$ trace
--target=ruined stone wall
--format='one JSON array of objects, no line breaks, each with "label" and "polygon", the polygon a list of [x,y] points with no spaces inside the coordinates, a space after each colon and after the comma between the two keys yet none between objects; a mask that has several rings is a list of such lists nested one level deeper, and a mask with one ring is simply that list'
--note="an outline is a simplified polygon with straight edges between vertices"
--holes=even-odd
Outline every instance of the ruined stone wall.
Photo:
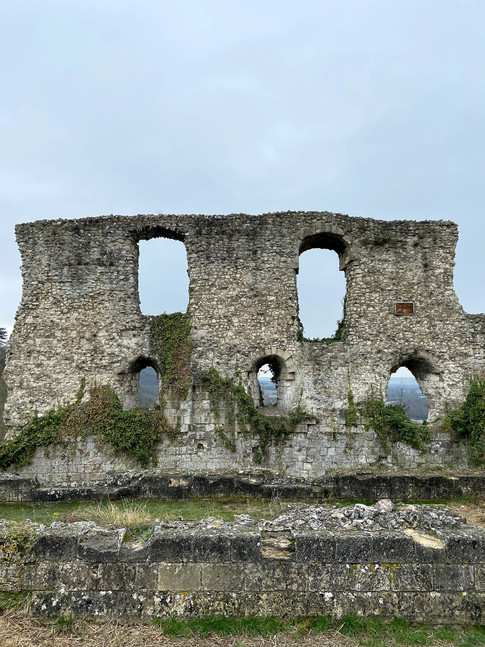
[{"label": "ruined stone wall", "polygon": [[[11,340],[5,378],[8,394],[4,418],[11,435],[36,412],[42,413],[61,402],[72,401],[83,378],[89,385],[112,384],[126,407],[133,403],[133,379],[140,357],[157,365],[148,317],[141,315],[138,294],[138,240],[167,236],[183,242],[187,251],[192,350],[191,371],[194,386],[185,400],[167,413],[180,418],[182,433],[200,433],[205,465],[211,461],[216,424],[197,379],[213,366],[225,377],[240,373],[244,382],[253,389],[258,368],[270,358],[280,366],[280,410],[287,411],[299,405],[315,417],[300,429],[316,437],[345,432],[343,415],[350,387],[358,404],[372,392],[384,394],[391,371],[404,364],[414,373],[430,404],[430,420],[443,411],[445,404],[461,401],[470,374],[484,367],[485,317],[464,314],[453,289],[454,252],[457,240],[457,226],[450,222],[379,221],[322,212],[292,212],[249,216],[111,216],[73,220],[40,221],[17,226],[16,233],[22,257],[23,293]],[[300,253],[315,246],[335,250],[346,278],[345,339],[328,344],[301,341],[296,280]],[[293,468],[299,473],[310,473],[319,448],[300,435],[301,445],[292,449],[293,460],[281,460],[277,467],[304,463]],[[341,463],[346,453],[336,445],[333,460],[319,459],[320,469]],[[414,315],[396,316],[396,303],[413,303]],[[310,460],[300,460],[306,452]]]},{"label": "ruined stone wall", "polygon": [[206,523],[204,528],[183,529],[156,527],[148,542],[122,542],[126,531],[102,528],[83,522],[44,529],[34,537],[32,547],[18,544],[12,529],[5,523],[0,529],[0,591],[31,593],[31,610],[38,615],[50,617],[85,615],[127,619],[180,616],[199,617],[208,615],[302,617],[320,615],[339,617],[352,614],[365,616],[398,617],[417,622],[452,624],[483,624],[485,589],[485,537],[482,529],[468,526],[435,532],[322,530],[262,531],[242,527],[238,529],[218,528]]}]

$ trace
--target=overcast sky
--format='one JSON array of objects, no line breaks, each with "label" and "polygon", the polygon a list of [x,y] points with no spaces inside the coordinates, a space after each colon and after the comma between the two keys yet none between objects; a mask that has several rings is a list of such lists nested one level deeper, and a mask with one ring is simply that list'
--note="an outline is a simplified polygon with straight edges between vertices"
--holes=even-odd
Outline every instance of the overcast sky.
[{"label": "overcast sky", "polygon": [[[484,194],[485,160],[485,0],[115,0],[0,0],[0,198],[1,202],[0,271],[0,325],[11,327],[21,294],[20,261],[13,234],[14,223],[50,218],[74,218],[104,214],[169,213],[258,213],[283,210],[325,210],[381,219],[451,219],[461,226],[454,285],[467,312],[485,312]],[[143,277],[141,286],[145,312],[153,314],[182,308],[162,290],[166,271],[156,251],[143,250]],[[310,336],[335,327],[336,311],[327,309],[327,303],[340,304],[342,286],[335,292],[324,285],[310,300],[319,304],[306,330]],[[178,262],[183,292],[184,248]],[[318,263],[307,273],[319,275]]]}]

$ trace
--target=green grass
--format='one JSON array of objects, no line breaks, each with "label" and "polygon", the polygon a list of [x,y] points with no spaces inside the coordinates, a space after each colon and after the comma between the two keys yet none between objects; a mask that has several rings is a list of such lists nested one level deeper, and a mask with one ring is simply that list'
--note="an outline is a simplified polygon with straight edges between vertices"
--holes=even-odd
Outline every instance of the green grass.
[{"label": "green grass", "polygon": [[291,624],[275,617],[250,617],[240,618],[221,616],[193,619],[171,618],[167,619],[154,619],[154,624],[161,627],[164,634],[172,636],[179,636],[198,635],[205,636],[214,634],[218,635],[247,636],[262,636],[273,635],[279,632],[287,630],[291,628]]},{"label": "green grass", "polygon": [[[55,521],[71,522],[84,520],[94,521],[100,525],[110,524],[139,531],[148,526],[153,520],[168,521],[181,519],[190,520],[198,520],[213,517],[229,522],[233,522],[236,515],[247,514],[256,519],[273,519],[284,512],[286,508],[295,502],[283,502],[272,500],[238,497],[217,498],[173,500],[138,500],[125,499],[118,501],[83,502],[28,504],[0,504],[0,519],[22,523],[29,519],[33,522],[49,525]],[[479,496],[471,495],[465,497],[439,501],[431,500],[412,501],[415,503],[431,505],[441,505],[449,503],[479,503],[483,499]],[[372,500],[354,500],[346,499],[321,502],[317,504],[335,507],[351,506],[358,502],[370,505],[376,502]],[[297,502],[301,506],[312,504],[316,502],[303,503]]]},{"label": "green grass", "polygon": [[160,627],[165,635],[174,637],[189,636],[229,635],[234,636],[272,636],[278,633],[291,633],[297,638],[304,635],[340,634],[351,638],[364,647],[399,647],[421,645],[449,645],[455,647],[472,647],[485,644],[485,627],[473,627],[413,625],[402,619],[384,620],[377,617],[365,618],[355,615],[350,615],[338,620],[333,620],[326,617],[309,617],[291,621],[273,617],[249,617],[239,618],[218,616],[195,619],[174,618],[166,619],[154,619],[154,624]]},{"label": "green grass", "polygon": [[29,594],[26,592],[0,592],[0,614],[10,609],[14,609],[24,605],[28,598]]},{"label": "green grass", "polygon": [[[65,521],[93,520],[99,523],[111,523],[138,529],[156,519],[162,521],[177,520],[181,517],[186,520],[196,520],[213,517],[227,521],[233,521],[236,514],[248,514],[256,518],[273,519],[283,511],[285,504],[267,500],[232,497],[213,499],[190,499],[169,501],[165,500],[138,500],[104,501],[96,503],[82,502],[43,504],[0,504],[0,518],[21,523],[28,519],[34,522],[48,525],[54,521]],[[126,512],[135,507],[143,513],[144,522],[140,525],[136,520],[134,524],[126,523],[127,517]],[[108,514],[112,512],[114,507],[120,511],[118,524],[114,518],[108,519]],[[106,520],[102,521],[103,509],[106,513]]]}]

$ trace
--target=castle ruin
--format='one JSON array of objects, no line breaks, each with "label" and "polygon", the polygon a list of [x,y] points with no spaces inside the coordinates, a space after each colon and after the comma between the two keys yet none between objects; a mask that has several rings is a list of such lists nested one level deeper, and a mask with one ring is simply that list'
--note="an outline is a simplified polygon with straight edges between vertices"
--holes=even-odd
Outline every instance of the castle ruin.
[{"label": "castle ruin", "polygon": [[[171,215],[106,216],[73,220],[37,221],[15,227],[22,260],[23,292],[10,344],[4,377],[8,391],[4,417],[10,438],[34,415],[73,400],[81,382],[111,385],[126,410],[138,404],[139,372],[149,365],[162,375],[150,317],[141,314],[138,290],[138,241],[162,237],[181,241],[186,249],[189,279],[190,360],[187,393],[177,399],[167,389],[161,403],[168,418],[179,425],[180,440],[162,445],[158,456],[161,468],[213,469],[250,466],[255,444],[237,428],[231,452],[216,432],[217,423],[201,378],[213,368],[223,377],[237,377],[260,406],[257,372],[265,364],[272,366],[277,382],[278,402],[275,411],[284,416],[299,406],[308,415],[284,445],[270,448],[266,463],[291,475],[320,476],[330,468],[381,465],[456,464],[466,465],[466,456],[442,434],[437,434],[426,456],[402,446],[385,453],[372,430],[360,423],[351,428],[344,422],[350,394],[357,405],[374,393],[385,393],[390,374],[403,365],[413,373],[428,400],[430,421],[464,398],[468,377],[484,369],[485,316],[464,313],[453,288],[454,254],[458,236],[457,225],[447,221],[380,221],[324,212],[291,212],[256,215],[232,214],[227,216]],[[344,318],[337,338],[330,343],[305,341],[298,315],[297,278],[300,254],[315,247],[335,251],[346,280]],[[51,456],[50,468],[39,454],[31,467],[22,468],[28,474],[39,470],[58,478],[94,478],[107,470],[131,467],[123,458],[108,455],[85,440],[83,449],[62,463]]]}]

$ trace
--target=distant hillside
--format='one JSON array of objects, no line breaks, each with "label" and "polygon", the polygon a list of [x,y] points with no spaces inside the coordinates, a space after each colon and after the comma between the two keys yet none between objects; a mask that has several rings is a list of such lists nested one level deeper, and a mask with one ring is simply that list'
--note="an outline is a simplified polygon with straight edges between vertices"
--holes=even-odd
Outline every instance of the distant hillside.
[{"label": "distant hillside", "polygon": [[258,379],[262,393],[264,406],[269,406],[277,404],[277,391],[276,386],[269,377],[261,377]]},{"label": "distant hillside", "polygon": [[402,404],[404,407],[408,416],[415,420],[426,420],[428,416],[428,405],[426,396],[422,393],[416,380],[411,377],[392,377],[389,382],[387,397],[387,404]]}]

